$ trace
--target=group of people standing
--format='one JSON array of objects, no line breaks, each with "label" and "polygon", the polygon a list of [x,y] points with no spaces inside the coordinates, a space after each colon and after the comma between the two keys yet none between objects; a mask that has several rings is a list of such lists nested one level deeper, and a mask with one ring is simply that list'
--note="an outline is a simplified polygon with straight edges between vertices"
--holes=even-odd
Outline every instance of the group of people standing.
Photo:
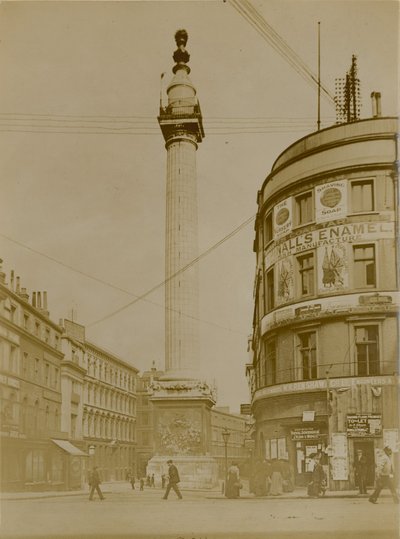
[{"label": "group of people standing", "polygon": [[[260,460],[256,462],[250,478],[250,491],[257,496],[265,496],[269,494],[275,496],[294,490],[294,471],[288,461],[274,459],[270,461]],[[375,484],[375,490],[367,500],[375,505],[383,488],[389,488],[395,503],[400,503],[394,479],[394,471],[392,459],[392,450],[386,446],[377,462]],[[326,473],[321,463],[321,453],[313,453],[310,457],[314,462],[311,479],[307,487],[307,494],[312,497],[318,497],[325,494],[327,486],[327,478]],[[239,468],[237,462],[232,462],[227,471],[226,481],[224,487],[224,493],[226,497],[232,499],[239,498],[242,485]],[[356,454],[354,465],[354,473],[360,494],[367,494],[367,482],[368,462],[363,452],[360,448]],[[166,487],[163,499],[167,499],[170,491],[174,490],[179,500],[183,498],[178,486],[180,479],[178,469],[170,458],[167,462],[168,468],[168,475],[162,474],[162,488]],[[100,487],[101,482],[98,469],[95,465],[88,475],[88,480],[90,489],[89,500],[93,500],[94,493],[96,490],[101,501],[105,499]],[[155,487],[154,474],[146,476],[146,486]],[[135,489],[135,478],[132,472],[128,470],[126,478]],[[144,490],[144,478],[140,478],[140,490]]]},{"label": "group of people standing", "polygon": [[265,496],[267,495],[278,496],[285,492],[291,492],[294,488],[294,472],[293,468],[287,460],[279,459],[273,459],[269,460],[257,460],[250,475],[250,492],[254,493],[257,496]]}]

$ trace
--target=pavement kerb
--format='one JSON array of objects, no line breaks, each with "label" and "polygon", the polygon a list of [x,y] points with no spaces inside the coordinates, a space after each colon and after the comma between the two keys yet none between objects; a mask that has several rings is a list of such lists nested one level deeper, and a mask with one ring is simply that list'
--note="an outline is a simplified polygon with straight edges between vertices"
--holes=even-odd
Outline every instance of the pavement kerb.
[{"label": "pavement kerb", "polygon": [[[0,493],[0,501],[12,501],[33,500],[62,497],[87,496],[89,493],[88,489],[83,489],[78,491],[66,491],[26,492]],[[284,493],[278,496],[261,496],[257,497],[244,491],[238,500],[277,500],[300,499],[309,499],[304,489],[299,488],[290,493]],[[356,491],[328,491],[321,499],[346,498],[367,499],[369,495],[361,495]],[[182,493],[199,493],[208,494],[204,498],[214,500],[221,500],[226,499],[221,490],[191,489],[182,489]],[[119,494],[132,491],[129,488],[121,489],[116,488],[122,484],[118,482],[111,485],[115,488],[109,489],[108,485],[103,484],[105,488],[101,489],[105,495]],[[161,489],[158,488],[154,489],[147,489],[144,491],[152,493],[160,493]],[[390,494],[381,493],[381,497],[385,497],[390,496]]]}]

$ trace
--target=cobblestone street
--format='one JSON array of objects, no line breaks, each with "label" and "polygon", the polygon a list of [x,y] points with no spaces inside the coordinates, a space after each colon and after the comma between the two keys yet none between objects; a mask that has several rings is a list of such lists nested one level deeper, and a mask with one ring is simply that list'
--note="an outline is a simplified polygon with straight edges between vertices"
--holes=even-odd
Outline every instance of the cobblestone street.
[{"label": "cobblestone street", "polygon": [[1,535],[2,539],[33,538],[37,539],[54,538],[104,539],[108,538],[181,539],[247,538],[252,539],[304,537],[345,538],[377,537],[387,539],[397,538],[399,509],[385,493],[376,506],[370,505],[365,497],[329,495],[323,499],[311,499],[306,497],[303,490],[282,498],[253,498],[244,493],[243,499],[233,500],[224,499],[218,492],[204,492],[184,491],[184,500],[178,500],[172,491],[168,501],[161,500],[162,489],[148,489],[142,492],[129,490],[125,484],[104,487],[106,500],[89,502],[86,494],[25,499],[5,499],[3,495]]}]

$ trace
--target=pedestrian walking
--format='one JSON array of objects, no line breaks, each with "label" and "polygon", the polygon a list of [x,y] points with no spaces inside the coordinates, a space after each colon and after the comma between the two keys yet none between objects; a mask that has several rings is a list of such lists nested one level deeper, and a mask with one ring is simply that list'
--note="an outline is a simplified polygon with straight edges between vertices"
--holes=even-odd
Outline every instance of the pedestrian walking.
[{"label": "pedestrian walking", "polygon": [[150,475],[147,475],[146,478],[146,486],[150,487],[151,485],[151,479]]},{"label": "pedestrian walking", "polygon": [[131,474],[130,481],[132,489],[135,490],[135,478],[134,474]]},{"label": "pedestrian walking", "polygon": [[161,477],[161,484],[163,490],[165,488],[166,478],[165,474],[162,474]]},{"label": "pedestrian walking", "polygon": [[150,480],[150,486],[154,488],[155,488],[155,478],[154,474],[152,474]]},{"label": "pedestrian walking", "polygon": [[105,499],[102,492],[100,488],[101,480],[100,482],[100,477],[98,471],[98,469],[95,465],[92,470],[89,473],[89,484],[90,488],[89,501],[93,501],[94,490],[95,491],[96,490],[99,496],[100,500],[101,500]]},{"label": "pedestrian walking", "polygon": [[180,500],[182,499],[182,495],[179,489],[178,484],[180,481],[179,473],[177,467],[174,465],[172,460],[167,460],[168,468],[168,476],[169,478],[166,490],[163,499],[167,500],[171,487],[175,492]]},{"label": "pedestrian walking", "polygon": [[225,494],[226,497],[232,499],[238,498],[240,495],[240,490],[241,486],[240,479],[240,474],[239,469],[236,463],[232,462],[228,470],[226,483]]},{"label": "pedestrian walking", "polygon": [[312,474],[312,480],[308,487],[307,492],[309,496],[317,498],[318,497],[325,494],[326,486],[326,477],[325,472],[322,465],[320,461],[321,455],[317,453],[314,453],[309,457],[314,459],[314,468]]},{"label": "pedestrian walking", "polygon": [[363,453],[363,449],[358,449],[356,455],[354,466],[355,475],[356,483],[358,486],[360,494],[367,494],[366,484],[367,474],[367,461],[366,457]]},{"label": "pedestrian walking", "polygon": [[144,478],[140,478],[140,491],[143,491],[144,489]]},{"label": "pedestrian walking", "polygon": [[393,466],[392,459],[392,451],[389,446],[385,446],[383,453],[377,464],[376,471],[376,483],[375,490],[369,498],[369,502],[376,504],[381,491],[384,488],[388,488],[391,492],[393,499],[394,503],[399,504],[399,498],[395,487]]}]

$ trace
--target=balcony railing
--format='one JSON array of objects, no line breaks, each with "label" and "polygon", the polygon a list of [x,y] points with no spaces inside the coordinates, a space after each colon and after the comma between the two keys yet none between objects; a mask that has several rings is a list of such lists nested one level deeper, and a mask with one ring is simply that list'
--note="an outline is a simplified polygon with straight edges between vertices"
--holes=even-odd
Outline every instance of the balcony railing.
[{"label": "balcony railing", "polygon": [[190,117],[196,118],[201,116],[201,109],[196,97],[181,99],[174,101],[165,107],[160,107],[160,118],[165,119],[185,118]]}]

